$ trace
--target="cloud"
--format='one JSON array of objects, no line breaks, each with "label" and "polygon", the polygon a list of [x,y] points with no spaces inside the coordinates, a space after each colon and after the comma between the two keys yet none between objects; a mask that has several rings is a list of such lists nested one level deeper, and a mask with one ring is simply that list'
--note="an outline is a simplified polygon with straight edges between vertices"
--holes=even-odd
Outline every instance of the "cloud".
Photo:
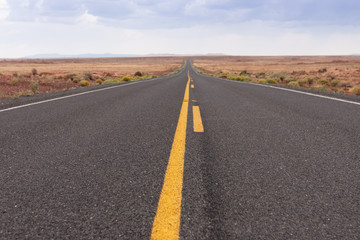
[{"label": "cloud", "polygon": [[94,15],[88,13],[88,10],[86,10],[84,14],[83,14],[78,18],[78,22],[87,24],[88,23],[96,23],[98,21],[98,17]]},{"label": "cloud", "polygon": [[10,12],[10,9],[8,5],[6,0],[0,0],[0,20],[7,18]]},{"label": "cloud", "polygon": [[252,55],[300,54],[349,54],[359,52],[360,28],[360,0],[329,0],[325,1],[311,0],[182,0],[22,0],[0,0],[0,58],[6,56],[18,57],[42,53],[102,53],[106,52],[143,54],[161,52],[190,54],[197,53],[222,52],[229,54]]}]

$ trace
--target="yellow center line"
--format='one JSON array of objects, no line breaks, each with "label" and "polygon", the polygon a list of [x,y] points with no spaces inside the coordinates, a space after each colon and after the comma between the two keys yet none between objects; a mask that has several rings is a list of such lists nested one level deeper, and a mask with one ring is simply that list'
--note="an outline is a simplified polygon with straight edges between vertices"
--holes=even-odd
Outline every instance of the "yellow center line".
[{"label": "yellow center line", "polygon": [[177,240],[179,236],[181,213],[182,187],[183,183],[184,158],[185,154],[186,133],[189,98],[189,89],[190,77],[188,71],[188,80],[177,126],[171,151],[167,168],[165,175],[164,182],[160,197],[156,214],[153,225],[151,237],[152,240]]},{"label": "yellow center line", "polygon": [[204,132],[204,128],[202,122],[199,106],[193,106],[193,126],[194,132]]}]

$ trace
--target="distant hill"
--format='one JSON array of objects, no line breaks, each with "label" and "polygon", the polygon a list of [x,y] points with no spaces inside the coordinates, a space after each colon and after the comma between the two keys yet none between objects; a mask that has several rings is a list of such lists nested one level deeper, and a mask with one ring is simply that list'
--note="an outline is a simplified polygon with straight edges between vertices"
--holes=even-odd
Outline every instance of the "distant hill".
[{"label": "distant hill", "polygon": [[26,59],[45,59],[64,58],[103,58],[122,57],[137,57],[142,55],[128,54],[114,54],[106,53],[104,54],[87,54],[71,55],[53,54],[40,54],[32,55],[24,57]]}]

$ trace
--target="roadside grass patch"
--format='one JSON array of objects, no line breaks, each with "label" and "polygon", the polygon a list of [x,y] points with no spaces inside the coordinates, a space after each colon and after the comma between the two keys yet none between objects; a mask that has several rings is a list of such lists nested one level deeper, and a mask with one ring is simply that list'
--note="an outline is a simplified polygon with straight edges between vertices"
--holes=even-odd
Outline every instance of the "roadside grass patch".
[{"label": "roadside grass patch", "polygon": [[257,82],[261,84],[267,83],[266,82],[266,80],[264,79],[259,79]]},{"label": "roadside grass patch", "polygon": [[273,79],[268,79],[267,78],[266,83],[271,84],[277,84],[277,81]]}]

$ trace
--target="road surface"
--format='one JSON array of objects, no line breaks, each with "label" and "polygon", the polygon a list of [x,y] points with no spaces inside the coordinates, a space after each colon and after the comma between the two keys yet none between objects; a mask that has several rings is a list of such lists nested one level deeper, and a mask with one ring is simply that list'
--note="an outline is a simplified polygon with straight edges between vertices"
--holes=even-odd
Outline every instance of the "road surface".
[{"label": "road surface", "polygon": [[213,78],[197,74],[188,63],[182,72],[173,76],[120,85],[107,89],[21,107],[0,110],[0,239],[224,239],[360,239],[360,104],[345,102],[259,85]]}]

